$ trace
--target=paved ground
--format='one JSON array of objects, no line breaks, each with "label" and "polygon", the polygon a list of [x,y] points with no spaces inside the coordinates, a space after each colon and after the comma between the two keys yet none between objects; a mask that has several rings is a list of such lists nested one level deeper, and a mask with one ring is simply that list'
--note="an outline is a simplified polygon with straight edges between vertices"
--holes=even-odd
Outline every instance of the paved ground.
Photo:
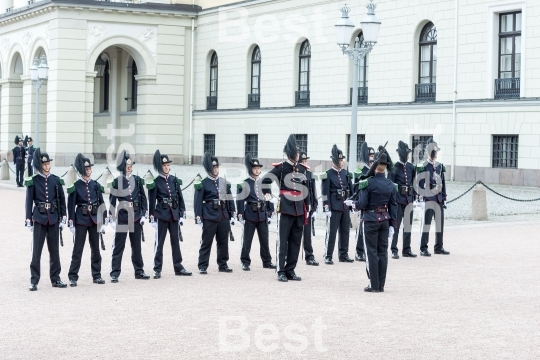
[{"label": "paved ground", "polygon": [[[369,295],[361,290],[367,284],[364,263],[309,267],[300,262],[296,272],[304,279],[300,282],[278,283],[272,270],[263,269],[258,258],[258,245],[252,249],[252,272],[241,272],[239,259],[241,227],[234,227],[237,242],[230,242],[230,265],[235,271],[231,274],[218,273],[213,248],[211,268],[206,276],[196,274],[188,278],[174,277],[170,255],[170,245],[166,244],[163,278],[159,280],[140,281],[133,278],[129,249],[125,254],[122,273],[119,284],[95,285],[91,283],[89,247],[85,247],[78,288],[53,289],[48,282],[48,255],[46,249],[42,259],[42,280],[36,293],[28,292],[31,233],[23,228],[24,212],[24,191],[3,188],[0,188],[0,273],[3,279],[0,294],[0,352],[3,359],[17,359],[178,358],[199,359],[222,358],[334,358],[431,359],[435,358],[514,359],[536,359],[540,357],[540,274],[537,251],[540,228],[538,215],[507,216],[480,223],[462,220],[450,221],[445,234],[445,246],[453,254],[426,258],[390,260],[386,293]],[[183,228],[185,241],[181,245],[186,269],[196,270],[200,230],[190,221]],[[72,248],[69,233],[65,230],[65,247],[61,248],[62,276],[66,282]],[[142,245],[147,272],[151,273],[153,229],[146,225],[147,242]],[[102,252],[104,278],[109,279],[111,232],[105,235],[107,250]],[[319,230],[314,242],[318,256],[323,250],[323,232]],[[413,234],[413,243],[417,244],[418,234]],[[271,234],[271,245],[275,245],[275,235]]]}]

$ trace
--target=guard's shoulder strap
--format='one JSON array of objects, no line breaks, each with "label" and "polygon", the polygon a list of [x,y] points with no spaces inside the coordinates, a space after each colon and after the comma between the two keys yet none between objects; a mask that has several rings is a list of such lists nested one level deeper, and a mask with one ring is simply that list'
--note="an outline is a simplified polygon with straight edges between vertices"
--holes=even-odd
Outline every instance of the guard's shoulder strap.
[{"label": "guard's shoulder strap", "polygon": [[117,178],[113,178],[115,179],[108,179],[107,181],[107,185],[106,183],[107,188],[115,188],[117,183]]},{"label": "guard's shoulder strap", "polygon": [[444,164],[441,164],[442,168],[441,172],[442,170],[442,172],[446,172],[446,168],[445,168]]},{"label": "guard's shoulder strap", "polygon": [[245,181],[246,183],[249,178],[247,178],[241,182],[237,184],[237,189],[241,191],[243,189]]},{"label": "guard's shoulder strap", "polygon": [[70,184],[67,188],[67,193],[70,194],[74,192],[75,190],[75,183]]},{"label": "guard's shoulder strap", "polygon": [[327,172],[321,172],[323,173],[313,174],[313,178],[316,180],[323,180],[327,179]]},{"label": "guard's shoulder strap", "polygon": [[195,190],[201,190],[203,187],[202,180],[197,180],[194,182],[194,186]]},{"label": "guard's shoulder strap", "polygon": [[31,176],[25,178],[24,185],[28,187],[31,186],[33,186],[33,178],[38,174],[35,174]]},{"label": "guard's shoulder strap", "polygon": [[151,179],[147,181],[146,182],[146,186],[148,190],[151,190],[155,188],[155,178]]},{"label": "guard's shoulder strap", "polygon": [[105,193],[105,191],[104,187],[100,184],[98,182],[99,190],[101,193]]},{"label": "guard's shoulder strap", "polygon": [[425,167],[423,165],[417,164],[416,167],[416,171],[417,173],[421,173],[421,172],[425,171]]},{"label": "guard's shoulder strap", "polygon": [[283,164],[285,162],[280,162],[278,163],[273,163],[272,165],[273,167],[277,167]]},{"label": "guard's shoulder strap", "polygon": [[369,181],[368,181],[371,177],[360,181],[359,180],[358,187],[361,190],[367,188],[369,185]]}]

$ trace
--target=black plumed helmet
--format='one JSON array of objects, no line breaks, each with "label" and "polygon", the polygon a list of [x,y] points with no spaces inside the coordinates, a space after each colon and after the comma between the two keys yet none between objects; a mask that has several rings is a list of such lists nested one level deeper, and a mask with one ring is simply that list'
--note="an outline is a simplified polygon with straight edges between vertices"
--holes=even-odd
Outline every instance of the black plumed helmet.
[{"label": "black plumed helmet", "polygon": [[128,165],[132,165],[136,163],[131,159],[131,157],[124,149],[120,154],[119,153],[116,160],[117,162],[117,170],[121,172],[122,172],[122,174],[126,175],[126,169]]},{"label": "black plumed helmet", "polygon": [[426,143],[425,156],[426,157],[434,158],[436,153],[437,152],[441,150],[438,146],[438,144],[434,141],[432,137],[430,137],[427,141]]},{"label": "black plumed helmet", "polygon": [[361,162],[369,166],[369,148],[367,142],[363,142],[361,146],[360,153],[360,162]]},{"label": "black plumed helmet", "polygon": [[84,155],[80,153],[76,156],[76,158],[73,165],[75,169],[79,174],[81,176],[86,175],[86,169],[84,168],[94,166],[88,158],[84,157]]},{"label": "black plumed helmet", "polygon": [[412,152],[412,151],[407,144],[402,141],[399,141],[398,143],[398,147],[396,151],[398,154],[401,162],[402,161],[404,164],[407,160],[407,157],[410,152]]},{"label": "black plumed helmet", "polygon": [[33,161],[33,166],[36,171],[37,172],[41,173],[42,171],[42,167],[43,163],[49,162],[53,160],[47,155],[49,154],[44,152],[42,153],[40,148],[36,148],[34,152],[33,158],[32,163]]},{"label": "black plumed helmet", "polygon": [[216,166],[220,166],[219,161],[217,157],[213,156],[208,152],[205,152],[203,159],[202,164],[207,174],[212,175],[213,173],[213,167]]},{"label": "black plumed helmet", "polygon": [[296,159],[298,148],[295,136],[291,134],[289,136],[284,148],[284,152],[289,159]]},{"label": "black plumed helmet", "polygon": [[331,151],[331,158],[334,164],[337,166],[339,165],[339,160],[341,159],[345,159],[345,156],[344,156],[342,151],[339,149],[338,148],[336,144],[334,144]]},{"label": "black plumed helmet", "polygon": [[18,145],[19,142],[23,141],[22,137],[20,137],[17,135],[16,134],[14,141],[15,145]]},{"label": "black plumed helmet", "polygon": [[385,146],[379,146],[377,151],[374,156],[374,161],[379,163],[380,164],[386,164],[387,166],[387,170],[390,172],[394,171],[393,170],[393,163],[390,156],[384,147]]},{"label": "black plumed helmet", "polygon": [[252,171],[254,167],[262,167],[261,163],[260,162],[257,158],[253,158],[251,154],[249,152],[245,157],[245,165],[247,170],[250,175],[254,174],[253,173]]}]

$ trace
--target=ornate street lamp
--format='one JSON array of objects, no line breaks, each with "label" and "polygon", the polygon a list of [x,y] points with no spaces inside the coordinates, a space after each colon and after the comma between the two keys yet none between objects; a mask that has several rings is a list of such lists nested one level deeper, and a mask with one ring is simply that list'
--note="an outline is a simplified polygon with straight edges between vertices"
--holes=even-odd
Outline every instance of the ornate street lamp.
[{"label": "ornate street lamp", "polygon": [[35,147],[39,147],[39,118],[40,114],[39,109],[40,99],[39,92],[42,85],[46,80],[48,76],[48,68],[45,55],[42,55],[40,59],[37,57],[34,58],[33,64],[30,69],[30,76],[32,83],[36,89],[36,107],[35,130],[34,141]]}]

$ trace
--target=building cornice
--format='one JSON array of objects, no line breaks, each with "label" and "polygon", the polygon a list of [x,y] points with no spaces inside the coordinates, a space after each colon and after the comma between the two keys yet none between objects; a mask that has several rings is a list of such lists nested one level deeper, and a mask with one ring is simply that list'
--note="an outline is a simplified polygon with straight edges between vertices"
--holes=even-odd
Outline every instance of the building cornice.
[{"label": "building cornice", "polygon": [[31,18],[53,11],[61,9],[65,10],[82,11],[80,10],[99,11],[106,13],[127,14],[127,13],[134,14],[170,17],[189,18],[195,18],[202,8],[198,6],[179,4],[169,4],[143,3],[139,4],[107,1],[83,0],[42,0],[29,5],[11,10],[0,15],[0,26],[4,26],[12,23]]}]

